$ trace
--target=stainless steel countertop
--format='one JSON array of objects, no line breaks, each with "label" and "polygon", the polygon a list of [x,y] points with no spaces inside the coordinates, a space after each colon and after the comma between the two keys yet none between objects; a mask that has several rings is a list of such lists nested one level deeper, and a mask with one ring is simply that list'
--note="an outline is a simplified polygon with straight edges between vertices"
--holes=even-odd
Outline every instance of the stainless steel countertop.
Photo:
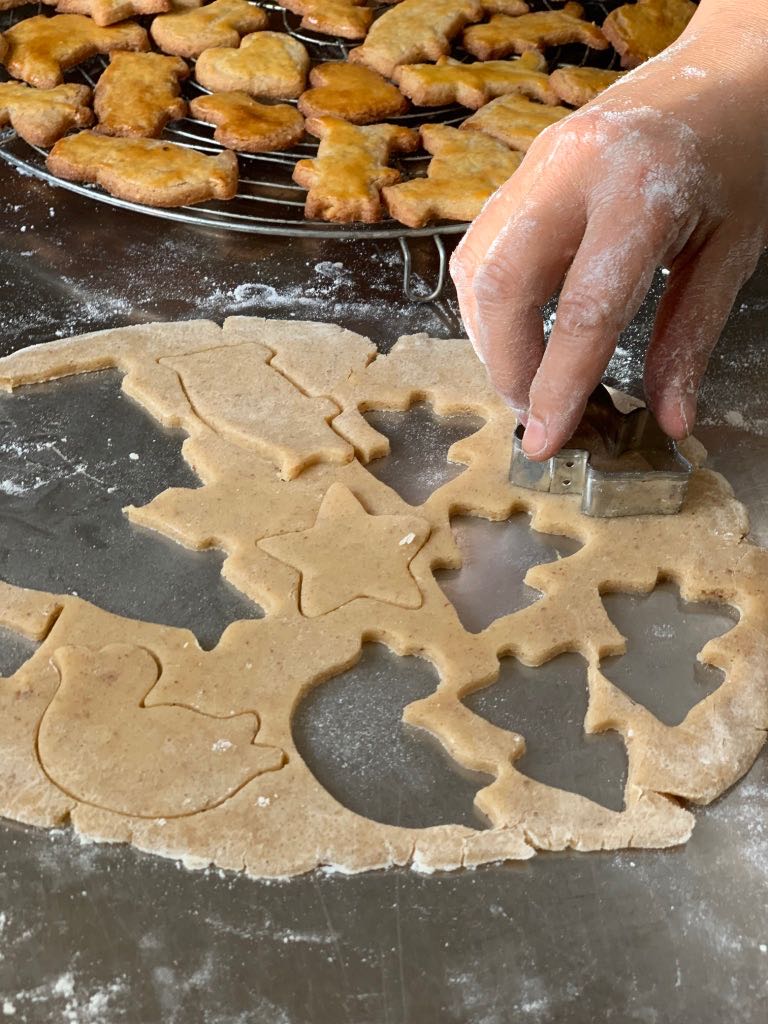
[{"label": "stainless steel countertop", "polygon": [[[610,1021],[649,1024],[762,1024],[768,1016],[768,763],[763,753],[746,779],[699,817],[691,843],[673,851],[540,855],[531,862],[428,877],[398,870],[349,878],[320,873],[276,884],[213,871],[195,873],[126,847],[83,845],[66,830],[48,832],[0,821],[0,1019],[22,1022],[166,1024],[512,1024]],[[145,321],[243,313],[337,321],[387,346],[402,332],[452,336],[458,329],[455,295],[429,307],[409,305],[400,295],[400,250],[393,244],[279,241],[201,231],[100,206],[0,167],[0,351],[96,328]],[[166,485],[194,480],[178,456],[181,434],[163,431],[118,390],[116,374],[31,388],[0,400],[0,480],[13,481],[0,496],[0,577],[40,588],[71,590],[122,613],[188,625],[210,646],[230,619],[260,612],[218,578],[219,554],[189,552],[121,520],[120,505],[144,502]],[[457,773],[441,752],[403,730],[399,711],[433,681],[424,663],[398,658],[373,645],[357,668],[315,690],[297,720],[297,737],[319,776],[338,797],[383,819],[425,824],[443,820],[475,820],[470,800],[480,781]],[[704,394],[700,435],[752,514],[754,537],[768,543],[768,345],[768,265],[764,263],[745,291],[727,327]],[[610,804],[620,789],[624,761],[620,745],[579,732],[585,701],[579,660],[567,657],[540,671],[541,697],[530,735],[559,747],[559,763],[533,750],[526,770],[546,781],[566,782]],[[472,570],[446,576],[444,584],[466,615],[494,613],[531,598],[521,581],[527,564],[553,556],[559,541],[533,535],[519,516],[507,526],[474,521],[457,524]],[[655,711],[673,716],[718,680],[693,678],[690,650],[728,621],[684,608],[669,592],[611,610],[626,628],[676,636],[665,663],[676,693],[648,692]],[[371,468],[384,477],[395,472],[411,491],[444,477],[446,443],[472,426],[417,413],[389,419],[394,456]],[[612,364],[613,380],[636,391],[650,307],[647,303]],[[509,712],[505,664],[502,681],[474,709],[503,724]],[[350,739],[343,771],[322,735],[341,720]],[[10,671],[29,648],[3,637],[0,671]],[[372,724],[387,741],[375,764],[359,735]],[[429,242],[416,252],[417,268],[428,282],[436,271]],[[642,687],[644,661],[628,658],[622,685]],[[379,692],[368,684],[381,672],[394,684]]]}]

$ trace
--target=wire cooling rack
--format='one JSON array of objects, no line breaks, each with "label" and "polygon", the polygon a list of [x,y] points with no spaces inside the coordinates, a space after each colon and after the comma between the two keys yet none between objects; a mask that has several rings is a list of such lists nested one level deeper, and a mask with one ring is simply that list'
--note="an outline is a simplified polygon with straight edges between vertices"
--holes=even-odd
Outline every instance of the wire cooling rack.
[{"label": "wire cooling rack", "polygon": [[[403,292],[411,302],[433,302],[443,291],[447,269],[447,256],[443,236],[463,234],[466,223],[441,223],[418,229],[408,228],[388,217],[377,224],[337,224],[304,217],[305,190],[293,182],[292,173],[297,160],[316,156],[317,142],[305,141],[286,151],[253,154],[237,152],[241,173],[236,197],[229,201],[213,201],[177,208],[157,208],[116,198],[99,187],[67,181],[51,174],[46,168],[46,150],[24,142],[10,129],[0,129],[0,156],[16,168],[55,185],[109,205],[199,227],[285,237],[352,240],[392,240],[398,242],[403,256]],[[301,29],[300,19],[276,3],[262,2],[258,5],[269,11],[273,29],[284,30],[307,46],[313,64],[346,58],[349,50],[360,42],[322,35]],[[168,124],[162,136],[170,141],[213,155],[224,148],[213,139],[214,126],[189,117]],[[436,248],[438,267],[434,286],[427,294],[414,289],[410,240],[431,237]],[[426,123],[458,125],[472,112],[455,105],[436,108],[417,108],[389,121],[413,127]],[[66,80],[94,86],[109,60],[99,56],[67,72]],[[581,46],[547,52],[552,67],[565,63],[582,65],[602,57]],[[37,4],[0,12],[0,32],[34,13],[53,14],[52,8]],[[422,173],[429,158],[419,154],[400,157],[399,166],[405,179]],[[600,0],[584,3],[588,17],[601,22],[610,5]],[[191,77],[181,86],[187,100],[208,92]],[[545,1],[531,6],[556,9],[562,5]],[[8,77],[0,67],[0,81]],[[136,19],[148,24],[151,19]]]}]

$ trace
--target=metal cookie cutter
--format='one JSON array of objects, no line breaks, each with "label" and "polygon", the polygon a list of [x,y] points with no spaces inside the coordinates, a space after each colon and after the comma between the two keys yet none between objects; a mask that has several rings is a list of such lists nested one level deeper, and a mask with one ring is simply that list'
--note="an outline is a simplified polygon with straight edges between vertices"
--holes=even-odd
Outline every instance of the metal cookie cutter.
[{"label": "metal cookie cutter", "polygon": [[[510,470],[510,482],[529,489],[556,494],[582,494],[581,511],[596,518],[651,514],[673,514],[679,512],[685,497],[693,465],[679,452],[676,444],[664,434],[646,407],[637,405],[629,411],[619,411],[607,387],[600,384],[590,398],[580,425],[567,444],[559,453],[544,462],[535,462],[527,458],[522,449],[524,427],[519,424],[515,432]],[[633,400],[616,392],[618,397],[632,404]]]}]

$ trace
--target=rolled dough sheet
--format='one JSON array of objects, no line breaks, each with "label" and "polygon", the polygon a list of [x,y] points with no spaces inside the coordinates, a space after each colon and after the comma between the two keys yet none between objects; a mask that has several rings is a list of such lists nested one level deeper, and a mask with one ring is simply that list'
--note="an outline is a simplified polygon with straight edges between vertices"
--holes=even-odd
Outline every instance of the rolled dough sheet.
[{"label": "rolled dough sheet", "polygon": [[[427,871],[530,857],[538,850],[664,847],[686,841],[695,817],[683,804],[710,802],[745,773],[763,745],[768,725],[768,553],[746,542],[747,517],[722,477],[698,468],[681,515],[605,520],[582,517],[575,497],[542,495],[512,487],[507,479],[514,422],[465,342],[407,336],[381,357],[369,340],[333,325],[234,317],[221,326],[209,321],[124,327],[26,349],[0,360],[0,385],[7,389],[111,366],[124,372],[123,387],[161,423],[185,429],[184,456],[203,482],[199,488],[167,488],[145,507],[125,509],[130,519],[191,548],[219,547],[225,552],[224,576],[267,611],[265,619],[234,622],[209,652],[187,631],[115,616],[75,597],[35,592],[0,583],[0,623],[42,643],[14,676],[0,681],[0,814],[44,827],[70,820],[81,834],[98,840],[127,841],[157,854],[269,876],[286,876],[328,865],[349,872],[404,864]],[[293,745],[291,715],[309,689],[350,668],[370,640],[432,661],[441,680],[433,694],[406,707],[405,720],[435,735],[458,765],[493,777],[475,800],[492,825],[487,829],[448,825],[413,830],[373,822],[341,806],[315,779]],[[461,698],[496,679],[501,656],[537,666],[565,651],[579,652],[588,662],[587,732],[617,731],[626,745],[628,768],[624,809],[615,812],[576,794],[538,783],[515,769],[526,737],[497,727],[467,709]],[[699,657],[724,671],[724,683],[675,727],[665,725],[615,687],[600,671],[601,658],[624,651],[625,641],[607,617],[600,594],[616,590],[646,592],[667,578],[677,582],[686,601],[716,600],[738,608],[740,620],[728,633],[708,643]],[[498,619],[478,635],[466,632],[435,581],[433,568],[461,565],[449,518],[459,513],[501,520],[527,510],[535,530],[574,537],[583,545],[574,555],[532,568],[525,581],[542,595],[522,610]],[[466,468],[414,509],[366,469],[366,462],[387,452],[387,442],[362,416],[367,409],[406,409],[417,400],[430,402],[438,414],[471,413],[485,421],[480,430],[454,445],[448,457]]]}]

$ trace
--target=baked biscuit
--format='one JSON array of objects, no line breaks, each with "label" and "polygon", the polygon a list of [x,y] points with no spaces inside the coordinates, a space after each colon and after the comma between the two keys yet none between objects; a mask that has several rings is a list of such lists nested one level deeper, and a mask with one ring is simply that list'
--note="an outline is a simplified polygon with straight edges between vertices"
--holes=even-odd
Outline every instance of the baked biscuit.
[{"label": "baked biscuit", "polygon": [[217,126],[213,138],[227,148],[253,153],[287,149],[299,142],[304,134],[304,118],[291,104],[261,104],[243,92],[226,92],[194,98],[189,105],[194,117]]},{"label": "baked biscuit", "polygon": [[558,99],[575,107],[581,106],[589,102],[610,85],[622,77],[622,72],[610,70],[585,67],[561,67],[552,72],[550,76],[550,84]]},{"label": "baked biscuit", "polygon": [[302,16],[301,28],[324,34],[334,35],[349,39],[361,39],[365,37],[373,19],[373,10],[365,4],[365,0],[283,0],[282,6],[294,13]]},{"label": "baked biscuit", "polygon": [[51,17],[40,15],[15,23],[5,34],[4,38],[9,47],[2,61],[11,75],[39,88],[51,88],[61,83],[64,71],[99,53],[104,54],[122,50],[145,51],[149,49],[147,34],[139,25],[129,22],[110,27],[98,27],[91,19],[81,15],[58,15]]},{"label": "baked biscuit", "polygon": [[210,157],[193,149],[154,139],[116,138],[85,131],[59,140],[48,155],[47,165],[51,173],[68,180],[98,184],[112,195],[128,201],[161,207],[174,207],[214,199],[230,199],[237,193],[238,169],[236,156],[228,150]]},{"label": "baked biscuit", "polygon": [[619,7],[609,13],[603,24],[603,32],[620,55],[623,68],[632,68],[661,52],[675,41],[686,27],[697,8],[691,0],[639,0]]},{"label": "baked biscuit", "polygon": [[431,106],[458,103],[471,109],[478,109],[493,98],[511,93],[521,93],[544,103],[556,103],[556,97],[547,74],[547,63],[542,54],[533,50],[514,60],[463,63],[448,57],[441,57],[436,64],[403,65],[395,69],[394,78],[402,92],[417,106]]},{"label": "baked biscuit", "polygon": [[422,227],[434,219],[469,221],[479,214],[484,202],[515,172],[523,157],[498,141],[478,132],[465,132],[448,126],[435,124],[421,126],[422,144],[433,156],[425,176],[384,188],[383,195],[390,213],[395,219],[411,227]]},{"label": "baked biscuit", "polygon": [[153,53],[119,53],[112,56],[110,63],[97,82],[94,94],[94,109],[98,119],[95,130],[100,133],[115,136],[158,137],[168,121],[176,120],[186,115],[187,105],[180,95],[180,82],[188,76],[189,68],[181,58]]},{"label": "baked biscuit", "polygon": [[298,184],[308,189],[305,211],[307,217],[342,222],[362,221],[375,222],[382,219],[381,188],[399,181],[400,173],[388,165],[394,152],[409,152],[418,148],[419,136],[415,131],[399,126],[384,124],[357,126],[339,118],[329,116],[308,120],[306,129],[321,139],[316,159],[298,161],[293,177]]},{"label": "baked biscuit", "polygon": [[244,37],[239,48],[219,47],[208,49],[197,60],[195,74],[197,81],[205,88],[213,92],[242,91],[255,97],[278,98],[297,98],[304,90],[309,66],[309,56],[302,43],[285,33],[271,32],[258,32]]},{"label": "baked biscuit", "polygon": [[481,60],[490,60],[505,57],[512,53],[520,54],[533,49],[543,50],[547,47],[578,43],[599,50],[606,49],[609,43],[598,26],[583,19],[583,8],[579,3],[568,2],[562,10],[531,13],[516,17],[504,15],[495,15],[485,24],[471,26],[465,30],[463,40],[466,50]]},{"label": "baked biscuit", "polygon": [[526,151],[537,136],[546,128],[572,113],[571,109],[561,106],[549,106],[533,102],[523,97],[515,95],[507,95],[495,99],[467,119],[461,126],[462,130],[479,131],[503,143],[512,149]]},{"label": "baked biscuit", "polygon": [[151,15],[165,12],[171,9],[171,0],[43,0],[48,5],[54,7],[58,14],[79,14],[91,17],[98,26],[108,26],[127,19],[142,15]]},{"label": "baked biscuit", "polygon": [[451,41],[465,25],[482,17],[483,7],[481,0],[403,0],[375,21],[362,45],[349,52],[350,61],[362,63],[388,77],[392,77],[395,68],[402,64],[410,64],[425,60],[434,61],[449,52]]},{"label": "baked biscuit", "polygon": [[213,2],[197,9],[184,9],[155,17],[149,30],[153,39],[164,52],[173,55],[190,58],[199,56],[203,51],[212,47],[238,47],[242,36],[266,28],[268,21],[267,14],[261,9],[250,4],[245,0],[213,0]]},{"label": "baked biscuit", "polygon": [[18,82],[0,82],[0,128],[9,124],[21,138],[30,144],[48,148],[72,128],[85,128],[93,122],[93,114],[89,106],[91,91],[88,86],[73,84],[63,84],[47,90],[38,90]]},{"label": "baked biscuit", "polygon": [[356,124],[366,124],[383,120],[400,115],[408,109],[408,104],[399,90],[376,72],[364,66],[354,65],[344,62],[333,62],[316,66],[310,73],[311,88],[302,94],[299,100],[299,108],[306,117],[337,116]]}]

